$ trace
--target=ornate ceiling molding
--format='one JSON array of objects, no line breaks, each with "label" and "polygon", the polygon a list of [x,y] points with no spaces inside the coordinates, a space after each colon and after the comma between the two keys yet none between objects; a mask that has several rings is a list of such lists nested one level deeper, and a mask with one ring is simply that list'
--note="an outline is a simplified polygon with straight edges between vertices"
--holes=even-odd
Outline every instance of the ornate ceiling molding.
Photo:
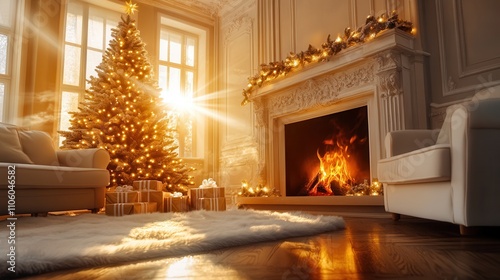
[{"label": "ornate ceiling molding", "polygon": [[159,2],[176,6],[183,6],[196,9],[206,15],[212,18],[215,18],[237,6],[240,1],[228,0],[162,0]]}]

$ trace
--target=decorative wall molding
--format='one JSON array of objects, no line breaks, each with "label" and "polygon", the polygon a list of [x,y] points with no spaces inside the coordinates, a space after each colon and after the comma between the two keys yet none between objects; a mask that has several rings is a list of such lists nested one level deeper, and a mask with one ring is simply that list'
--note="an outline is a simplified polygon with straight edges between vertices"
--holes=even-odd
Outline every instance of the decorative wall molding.
[{"label": "decorative wall molding", "polygon": [[[500,68],[500,57],[492,57],[487,61],[482,62],[484,63],[469,63],[470,59],[467,55],[467,42],[468,44],[465,28],[466,24],[464,18],[464,13],[468,13],[473,12],[463,8],[462,4],[463,0],[453,0],[453,17],[456,29],[456,40],[455,44],[458,49],[458,77],[463,78],[475,75],[486,72],[491,70]],[[473,13],[477,14],[479,12],[474,10]],[[452,90],[455,88],[449,88]],[[479,32],[480,30],[476,31]]]},{"label": "decorative wall molding", "polygon": [[377,62],[378,68],[377,76],[379,80],[377,84],[380,96],[384,99],[394,96],[399,95],[403,93],[401,77],[401,53],[396,51],[390,51],[384,52],[376,56],[375,58]]},{"label": "decorative wall molding", "polygon": [[399,52],[391,50],[390,51],[386,51],[381,53],[375,57],[376,61],[377,61],[378,71],[381,72],[383,71],[401,67],[401,61],[400,52]]},{"label": "decorative wall molding", "polygon": [[267,114],[268,110],[265,107],[263,103],[260,99],[256,99],[254,103],[253,104],[253,111],[255,115],[256,125],[256,126],[261,127],[267,126]]},{"label": "decorative wall molding", "polygon": [[223,40],[227,46],[228,41],[229,41],[238,34],[245,33],[253,34],[252,33],[254,24],[253,23],[254,20],[250,17],[246,15],[243,15],[237,18],[236,18],[229,23],[227,28],[225,28],[223,35]]},{"label": "decorative wall molding", "polygon": [[339,94],[352,88],[359,87],[373,83],[375,78],[374,73],[374,63],[371,62],[349,70],[330,74],[316,78],[306,80],[293,89],[285,95],[273,97],[269,100],[269,110],[272,116],[299,111],[316,107],[329,105],[338,101]]},{"label": "decorative wall molding", "polygon": [[218,139],[220,147],[218,165],[218,182],[228,189],[227,194],[241,189],[241,180],[250,180],[260,176],[260,150],[256,148],[260,137],[254,134],[254,126],[263,121],[255,118],[252,111],[257,103],[247,107],[240,107],[241,91],[241,85],[255,68],[258,44],[257,19],[258,15],[257,0],[246,0],[242,1],[232,1],[239,4],[228,7],[232,10],[222,15],[218,26],[219,34],[220,74],[220,117],[225,119],[221,124],[221,129]]},{"label": "decorative wall molding", "polygon": [[[440,79],[440,84],[441,92],[435,94],[444,97],[462,94],[474,94],[472,90],[479,82],[476,76],[483,76],[493,72],[499,72],[500,66],[500,56],[492,57],[484,61],[476,62],[470,62],[467,52],[474,51],[481,52],[481,49],[475,50],[470,50],[470,42],[466,33],[466,27],[464,19],[464,13],[472,12],[468,9],[464,9],[462,4],[463,0],[436,0],[435,6],[437,17],[437,47],[439,51]],[[481,2],[477,2],[478,9],[473,12],[480,17]],[[484,44],[480,48],[489,48],[488,44]]]}]

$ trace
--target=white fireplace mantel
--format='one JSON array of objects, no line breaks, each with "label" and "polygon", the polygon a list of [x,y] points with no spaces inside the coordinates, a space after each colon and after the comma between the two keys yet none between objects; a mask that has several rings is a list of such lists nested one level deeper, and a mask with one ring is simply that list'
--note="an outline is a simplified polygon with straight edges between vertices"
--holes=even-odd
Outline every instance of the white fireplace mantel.
[{"label": "white fireplace mantel", "polygon": [[393,29],[384,31],[375,38],[370,41],[343,50],[333,57],[327,62],[319,62],[315,64],[310,64],[303,68],[291,73],[286,76],[277,79],[263,87],[259,88],[253,93],[252,98],[254,100],[264,96],[268,96],[279,91],[279,90],[318,76],[334,71],[338,71],[345,67],[351,67],[368,59],[386,50],[397,50],[409,53],[414,53],[414,40],[413,36],[398,29]]},{"label": "white fireplace mantel", "polygon": [[254,140],[257,144],[259,178],[252,178],[252,181],[266,184],[280,190],[283,196],[285,189],[284,146],[284,125],[290,123],[342,111],[364,105],[368,106],[370,147],[370,167],[372,179],[376,177],[376,163],[384,154],[383,140],[387,132],[396,130],[427,127],[427,117],[425,95],[425,84],[423,72],[423,54],[414,49],[414,36],[399,30],[386,30],[370,41],[343,50],[326,62],[321,62],[311,65],[278,79],[256,90],[251,97],[255,117]]}]

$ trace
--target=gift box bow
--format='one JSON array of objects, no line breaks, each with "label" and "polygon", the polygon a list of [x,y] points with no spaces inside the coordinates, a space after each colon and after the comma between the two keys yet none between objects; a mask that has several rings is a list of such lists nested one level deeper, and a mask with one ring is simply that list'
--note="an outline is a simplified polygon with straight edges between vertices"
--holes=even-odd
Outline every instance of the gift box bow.
[{"label": "gift box bow", "polygon": [[216,182],[211,178],[207,179],[205,179],[203,180],[201,186],[200,184],[199,188],[216,188],[217,186]]},{"label": "gift box bow", "polygon": [[171,197],[181,197],[184,195],[180,192],[176,192],[172,193]]},{"label": "gift box bow", "polygon": [[133,191],[133,187],[129,185],[125,185],[121,186],[117,186],[115,190],[115,192],[128,192]]}]

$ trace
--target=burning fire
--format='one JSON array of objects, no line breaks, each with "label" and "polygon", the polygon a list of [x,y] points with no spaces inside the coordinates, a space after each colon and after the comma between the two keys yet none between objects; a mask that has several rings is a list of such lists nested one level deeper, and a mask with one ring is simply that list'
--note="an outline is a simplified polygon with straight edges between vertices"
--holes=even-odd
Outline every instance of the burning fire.
[{"label": "burning fire", "polygon": [[[349,162],[350,157],[349,152],[349,147],[358,139],[356,135],[353,135],[344,145],[341,141],[327,140],[323,141],[327,148],[327,150],[322,157],[318,148],[317,152],[317,156],[320,162],[319,171],[310,181],[307,185],[306,188],[308,195],[322,195],[345,194],[351,187],[355,180],[354,179],[351,173],[351,166]],[[367,139],[361,139],[362,143]]]}]

